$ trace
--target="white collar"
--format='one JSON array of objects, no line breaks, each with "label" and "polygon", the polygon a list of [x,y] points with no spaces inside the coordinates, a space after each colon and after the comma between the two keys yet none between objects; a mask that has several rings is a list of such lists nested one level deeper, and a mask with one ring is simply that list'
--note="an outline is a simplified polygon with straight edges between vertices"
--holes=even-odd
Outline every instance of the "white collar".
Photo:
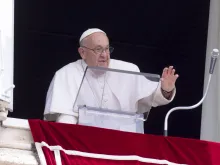
[{"label": "white collar", "polygon": [[[104,79],[102,78],[106,79],[108,76],[110,71],[107,71],[107,74],[98,75],[94,74],[94,71],[93,73],[91,69],[89,69],[88,71],[87,69],[87,73],[89,70],[90,75],[94,77],[95,78]],[[84,61],[86,60],[81,59],[81,63],[80,61],[81,65],[80,63],[83,72],[85,72],[87,66],[88,66],[86,62]],[[110,69],[111,64],[111,60],[110,60],[108,69],[109,67]]]}]

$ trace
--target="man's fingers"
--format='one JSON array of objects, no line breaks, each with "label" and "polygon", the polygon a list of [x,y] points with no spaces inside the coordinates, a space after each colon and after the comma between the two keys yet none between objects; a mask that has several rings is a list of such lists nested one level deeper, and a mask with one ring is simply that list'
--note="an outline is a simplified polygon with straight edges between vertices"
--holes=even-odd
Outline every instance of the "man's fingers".
[{"label": "man's fingers", "polygon": [[180,76],[177,74],[176,73],[173,77],[174,81],[176,81],[176,79]]},{"label": "man's fingers", "polygon": [[173,66],[169,66],[168,73],[168,74],[172,74]]},{"label": "man's fingers", "polygon": [[163,69],[162,77],[165,77],[168,73],[168,68],[167,67]]},{"label": "man's fingers", "polygon": [[175,69],[172,69],[171,75],[174,75],[175,73]]},{"label": "man's fingers", "polygon": [[167,74],[168,72],[168,68],[167,67],[163,69],[163,74]]},{"label": "man's fingers", "polygon": [[175,70],[173,66],[168,66],[170,67],[165,67],[163,70],[162,77],[164,77],[168,75],[169,76],[170,75],[176,78],[174,79],[176,79],[180,76],[177,74],[175,75],[176,70]]},{"label": "man's fingers", "polygon": [[163,71],[163,73],[168,73],[168,68],[166,66]]}]

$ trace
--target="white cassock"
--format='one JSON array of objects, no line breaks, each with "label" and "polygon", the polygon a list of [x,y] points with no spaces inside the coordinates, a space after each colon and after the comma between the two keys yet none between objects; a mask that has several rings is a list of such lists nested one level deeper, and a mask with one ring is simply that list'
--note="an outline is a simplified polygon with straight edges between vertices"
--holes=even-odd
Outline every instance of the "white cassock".
[{"label": "white cassock", "polygon": [[[150,106],[158,106],[168,104],[173,100],[176,91],[174,91],[172,98],[168,101],[161,93],[160,83],[151,81],[142,76],[112,72],[107,72],[107,74],[97,75],[88,70],[85,77],[78,97],[76,103],[77,105],[83,104],[88,106],[114,110],[125,112],[142,114],[150,110]],[[87,64],[82,60],[78,60],[65,66],[56,72],[54,77],[51,83],[47,94],[46,103],[44,114],[46,120],[55,120],[58,122],[74,124],[78,122],[79,116],[79,111],[75,108],[74,104]],[[110,119],[102,116],[102,119],[89,115],[80,118],[80,122],[85,125],[95,126],[120,130],[125,131],[143,133],[143,122],[136,122],[136,120],[120,119],[114,118]],[[139,68],[134,64],[118,60],[111,59],[110,61],[109,68],[136,72],[140,72]]]}]

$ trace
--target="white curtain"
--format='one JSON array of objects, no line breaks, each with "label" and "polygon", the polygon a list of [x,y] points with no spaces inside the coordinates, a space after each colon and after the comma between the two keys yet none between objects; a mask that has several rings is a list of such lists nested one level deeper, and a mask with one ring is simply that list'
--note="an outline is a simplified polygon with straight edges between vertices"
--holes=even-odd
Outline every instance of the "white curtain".
[{"label": "white curtain", "polygon": [[[209,91],[207,96],[203,104],[202,109],[201,131],[201,134],[200,139],[202,140],[206,140],[211,141],[220,142],[220,63],[219,65],[220,60],[218,59],[210,85]],[[219,49],[220,47],[220,38],[219,40],[220,34],[220,0],[210,0],[210,10],[209,21],[208,38],[207,42],[206,63],[205,69],[204,88],[204,92],[207,85],[207,82],[209,74],[209,70],[211,53],[212,49],[216,48]]]}]

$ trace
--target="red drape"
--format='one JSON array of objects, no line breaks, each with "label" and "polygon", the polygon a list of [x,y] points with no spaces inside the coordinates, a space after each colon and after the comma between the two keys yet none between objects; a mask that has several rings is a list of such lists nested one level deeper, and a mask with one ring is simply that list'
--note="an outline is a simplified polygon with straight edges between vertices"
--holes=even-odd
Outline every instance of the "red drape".
[{"label": "red drape", "polygon": [[[70,154],[66,152],[79,151],[84,153],[119,156],[139,156],[139,158],[153,159],[159,161],[164,160],[178,164],[201,165],[220,165],[220,144],[218,143],[189,139],[179,138],[148,135],[124,132],[92,127],[76,125],[57,123],[50,122],[39,120],[29,120],[29,123],[33,137],[35,142],[39,144],[45,143],[50,146],[60,146],[63,150],[60,151],[62,165],[102,165],[106,164],[113,165],[137,165],[162,164],[161,162],[155,163],[148,163],[137,160],[114,160],[90,157],[74,154],[76,153]],[[56,165],[54,151],[43,145],[43,153],[46,159],[47,165]]]}]

